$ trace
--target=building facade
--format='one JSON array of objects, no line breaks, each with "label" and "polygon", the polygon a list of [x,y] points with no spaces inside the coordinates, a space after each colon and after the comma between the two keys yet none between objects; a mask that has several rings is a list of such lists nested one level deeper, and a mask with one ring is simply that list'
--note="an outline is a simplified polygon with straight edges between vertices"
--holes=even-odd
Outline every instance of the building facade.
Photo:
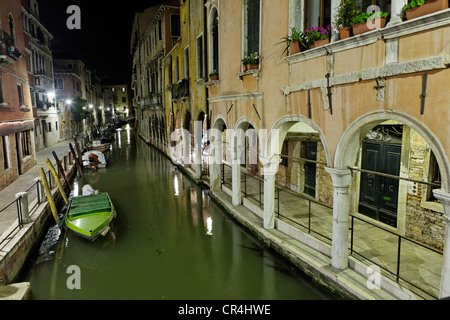
[{"label": "building facade", "polygon": [[[243,0],[234,1],[208,0],[197,6],[195,1],[180,1],[181,37],[170,52],[164,57],[166,85],[171,85],[164,101],[168,134],[178,127],[185,130],[172,141],[172,150],[165,150],[173,160],[188,168],[197,163],[185,153],[192,141],[190,124],[185,118],[188,110],[194,120],[202,110],[209,121],[209,183],[211,192],[229,192],[233,206],[244,205],[261,217],[265,229],[278,229],[331,257],[333,267],[337,269],[355,268],[354,256],[361,257],[399,278],[402,270],[415,270],[409,274],[403,271],[402,279],[423,294],[435,297],[450,296],[450,235],[447,231],[450,213],[449,174],[448,106],[450,99],[446,84],[450,78],[447,35],[450,25],[448,2],[438,11],[409,20],[403,10],[406,0],[378,1],[355,1],[360,11],[377,9],[387,13],[387,25],[376,25],[364,33],[341,39],[335,23],[340,0],[291,0],[277,1]],[[329,24],[331,33],[327,44],[292,54],[281,41],[295,28],[302,30],[321,27],[326,31]],[[173,97],[173,80],[183,74],[183,51],[187,46],[189,55],[189,96],[199,94],[195,100]],[[250,69],[242,63],[250,55],[257,55],[258,65]],[[205,108],[192,106],[202,101],[199,86],[205,87]],[[256,198],[249,193],[250,180],[256,184]],[[301,205],[289,208],[291,196]],[[389,254],[394,240],[399,250]],[[420,256],[420,263],[413,262],[412,256]],[[204,56],[199,55],[200,44],[204,46]],[[217,72],[219,78],[206,78]],[[151,131],[158,127],[149,121]]]},{"label": "building facade", "polygon": [[60,141],[61,137],[60,132],[60,128],[61,118],[59,114],[58,106],[55,102],[55,92],[53,74],[53,62],[51,46],[52,35],[41,22],[39,16],[39,8],[37,0],[22,1],[23,25],[26,39],[28,40],[26,46],[26,51],[28,59],[28,69],[33,107],[37,118],[35,129],[35,136],[36,152],[49,147]]},{"label": "building facade", "polygon": [[35,163],[35,124],[33,113],[28,72],[28,66],[25,35],[21,18],[22,14],[22,9],[20,1],[7,0],[0,3],[0,20],[1,24],[0,45],[0,135],[0,152],[1,156],[0,177],[0,190],[14,181],[21,175],[30,169]]}]

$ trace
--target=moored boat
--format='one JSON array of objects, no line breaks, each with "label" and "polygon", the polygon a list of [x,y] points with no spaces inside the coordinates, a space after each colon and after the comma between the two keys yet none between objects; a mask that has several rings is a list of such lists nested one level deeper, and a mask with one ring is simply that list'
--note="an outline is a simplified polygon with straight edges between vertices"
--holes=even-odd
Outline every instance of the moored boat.
[{"label": "moored boat", "polygon": [[70,202],[64,219],[66,226],[76,234],[91,241],[95,241],[100,235],[105,236],[110,229],[110,225],[112,221],[116,216],[116,212],[108,193],[102,193],[83,196],[73,197]]}]

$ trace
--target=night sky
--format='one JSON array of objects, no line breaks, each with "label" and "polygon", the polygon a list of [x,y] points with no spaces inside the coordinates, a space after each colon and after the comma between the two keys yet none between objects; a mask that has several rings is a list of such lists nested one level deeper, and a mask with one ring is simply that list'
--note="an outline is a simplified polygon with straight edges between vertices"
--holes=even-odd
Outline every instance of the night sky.
[{"label": "night sky", "polygon": [[[106,82],[117,83],[129,83],[131,78],[132,60],[130,52],[130,45],[133,19],[135,13],[144,9],[163,2],[162,0],[122,0],[118,1],[104,0],[38,0],[41,22],[53,35],[52,47],[55,56],[68,54],[80,59],[91,69],[95,70]],[[72,15],[65,12],[70,5],[79,5],[81,12],[81,30],[71,30],[67,28],[66,21]]]}]

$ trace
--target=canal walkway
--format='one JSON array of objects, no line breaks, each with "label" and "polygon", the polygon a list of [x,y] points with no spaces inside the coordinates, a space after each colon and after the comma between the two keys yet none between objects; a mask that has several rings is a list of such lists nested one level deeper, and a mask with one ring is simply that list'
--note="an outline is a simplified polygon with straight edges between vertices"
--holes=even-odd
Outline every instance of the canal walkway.
[{"label": "canal walkway", "polygon": [[[442,263],[442,252],[428,247],[399,235],[395,231],[373,223],[361,216],[351,214],[351,224],[349,228],[349,238],[351,258],[364,263],[369,266],[378,266],[383,275],[402,286],[406,291],[410,290],[422,298],[429,299],[437,298],[439,293]],[[277,183],[275,197],[275,211],[279,229],[283,226],[289,226],[286,232],[295,237],[300,231],[331,247],[333,209],[325,204],[317,202],[313,198],[299,194],[278,184]],[[261,219],[264,201],[264,180],[242,169],[241,176],[241,188],[244,205],[256,212],[260,212]],[[231,197],[232,181],[231,166],[225,165],[222,168],[222,189]],[[322,249],[323,253],[330,255],[329,249]],[[305,236],[298,236],[299,240]]]},{"label": "canal walkway", "polygon": [[[0,300],[15,300],[26,299],[29,297],[31,289],[29,283],[11,283],[8,279],[16,277],[17,273],[20,273],[21,266],[27,258],[29,252],[39,240],[39,235],[44,231],[43,228],[46,224],[45,220],[49,213],[49,206],[45,198],[40,204],[37,200],[37,190],[35,178],[40,177],[39,170],[41,167],[46,172],[50,171],[45,160],[49,159],[53,166],[56,167],[56,161],[53,155],[54,151],[62,163],[65,156],[69,155],[70,149],[69,144],[75,145],[73,138],[65,141],[61,142],[43,150],[36,152],[35,166],[30,169],[9,185],[0,191]],[[16,200],[16,193],[28,192],[28,200],[31,222],[27,224],[23,227],[19,227],[18,210]],[[60,197],[59,193],[56,193],[57,189],[53,183],[52,190],[52,194],[57,197],[55,201]],[[69,164],[67,174],[73,172],[74,166]],[[1,285],[6,282],[9,285]],[[82,141],[80,137],[77,141]]]}]

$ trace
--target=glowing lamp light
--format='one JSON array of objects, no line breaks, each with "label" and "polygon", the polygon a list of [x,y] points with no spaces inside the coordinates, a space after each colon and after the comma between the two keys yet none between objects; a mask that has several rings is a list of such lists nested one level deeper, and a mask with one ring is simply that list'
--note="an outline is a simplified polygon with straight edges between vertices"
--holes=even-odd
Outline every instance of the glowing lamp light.
[{"label": "glowing lamp light", "polygon": [[68,99],[67,98],[66,103],[67,105],[71,105],[72,104],[72,100]]},{"label": "glowing lamp light", "polygon": [[54,100],[55,96],[56,96],[55,93],[56,92],[49,92],[48,91],[47,96],[50,100]]},{"label": "glowing lamp light", "polygon": [[91,104],[89,106],[90,109],[93,109],[94,106]]}]

